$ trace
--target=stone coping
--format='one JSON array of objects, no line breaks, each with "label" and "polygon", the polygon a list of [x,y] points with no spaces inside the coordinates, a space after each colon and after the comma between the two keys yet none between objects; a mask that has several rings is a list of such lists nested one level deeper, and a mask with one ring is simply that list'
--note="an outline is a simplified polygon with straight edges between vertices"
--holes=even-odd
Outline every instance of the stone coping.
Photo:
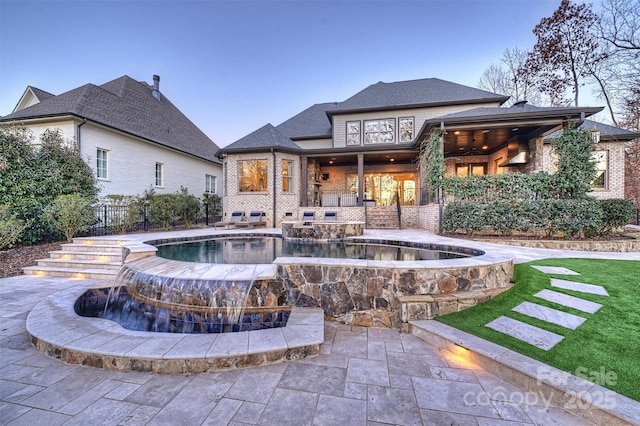
[{"label": "stone coping", "polygon": [[501,346],[437,321],[429,320],[410,321],[412,334],[437,347],[470,359],[489,372],[528,391],[542,395],[545,400],[595,424],[610,425],[640,425],[640,402],[615,392],[597,384],[563,371]]},{"label": "stone coping", "polygon": [[[488,253],[479,248],[473,247],[473,241],[464,241],[465,245],[457,245],[421,243],[415,243],[409,240],[356,236],[347,238],[343,241],[352,241],[360,243],[389,244],[420,248],[476,254],[474,256],[454,259],[405,261],[383,261],[341,258],[299,257],[278,257],[270,264],[263,264],[253,265],[262,269],[260,278],[275,277],[277,270],[269,268],[265,265],[310,264],[328,266],[348,266],[374,268],[407,268],[430,269],[476,267],[513,261],[514,256],[510,254],[498,253]],[[244,232],[240,233],[234,232],[209,233],[179,237],[149,238],[145,242],[137,241],[123,244],[124,249],[132,251],[129,259],[139,258],[134,253],[144,253],[148,256],[154,256],[157,249],[152,245],[163,244],[238,237],[282,237],[281,233],[273,232]],[[175,266],[182,262],[185,270],[194,263],[164,259],[168,262],[175,262]],[[192,278],[198,278],[195,274]]]},{"label": "stone coping", "polygon": [[324,340],[324,315],[321,308],[293,308],[286,327],[242,332],[215,334],[196,334],[158,333],[127,330],[111,320],[78,316],[74,310],[74,304],[78,297],[91,288],[98,288],[107,285],[103,282],[98,285],[86,284],[71,288],[50,296],[38,304],[27,317],[26,326],[32,342],[38,350],[68,363],[85,365],[112,370],[131,370],[175,374],[184,374],[261,365],[308,357],[317,355]]}]

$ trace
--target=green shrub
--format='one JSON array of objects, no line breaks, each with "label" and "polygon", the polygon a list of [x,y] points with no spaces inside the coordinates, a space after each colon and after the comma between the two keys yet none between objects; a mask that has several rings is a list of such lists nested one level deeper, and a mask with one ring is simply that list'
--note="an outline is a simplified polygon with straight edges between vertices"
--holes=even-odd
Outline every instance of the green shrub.
[{"label": "green shrub", "polygon": [[484,205],[479,203],[471,202],[459,202],[457,201],[446,205],[444,210],[442,223],[444,231],[453,233],[462,231],[468,235],[471,235],[474,231],[478,231],[482,229],[482,218],[484,211]]},{"label": "green shrub", "polygon": [[613,229],[623,227],[628,224],[636,213],[636,208],[634,203],[630,200],[618,199],[607,199],[599,201],[600,207],[602,214],[599,228],[600,234],[609,234]]},{"label": "green shrub", "polygon": [[179,209],[177,197],[173,194],[154,194],[149,197],[148,202],[148,209],[147,211],[149,219],[152,223],[159,224],[162,228],[167,229],[170,227],[171,223],[179,219]]},{"label": "green shrub", "polygon": [[43,215],[43,219],[51,225],[52,230],[61,232],[66,238],[68,242],[72,241],[73,236],[80,232],[85,231],[95,222],[94,210],[91,205],[92,200],[79,194],[66,194],[59,196],[49,205],[44,208]]},{"label": "green shrub", "polygon": [[601,213],[596,199],[589,197],[583,199],[571,200],[545,200],[546,207],[541,211],[547,214],[543,216],[546,226],[547,236],[551,237],[555,234],[560,232],[571,238],[578,237],[584,237],[586,232],[590,232],[589,229],[593,228],[597,228],[600,222]]},{"label": "green shrub", "polygon": [[17,241],[21,232],[25,229],[27,225],[24,221],[19,219],[15,214],[11,212],[8,205],[2,204],[0,207],[0,250],[4,249],[9,247]]},{"label": "green shrub", "polygon": [[178,216],[184,221],[186,227],[190,228],[193,222],[197,220],[200,216],[201,207],[200,200],[196,197],[188,193],[188,189],[183,187],[180,192],[181,193],[176,194],[177,212]]}]

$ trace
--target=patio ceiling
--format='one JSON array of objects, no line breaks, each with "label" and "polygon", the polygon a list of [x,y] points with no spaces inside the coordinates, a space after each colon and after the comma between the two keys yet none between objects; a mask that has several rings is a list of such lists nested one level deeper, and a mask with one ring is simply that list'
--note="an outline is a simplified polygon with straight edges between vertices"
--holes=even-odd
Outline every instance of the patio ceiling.
[{"label": "patio ceiling", "polygon": [[[362,152],[364,155],[364,164],[370,165],[375,164],[412,163],[416,161],[418,156],[418,150],[390,151]],[[355,166],[358,164],[357,153],[332,153],[326,154],[308,156],[319,161],[321,167],[340,166]]]},{"label": "patio ceiling", "polygon": [[485,126],[473,128],[459,127],[451,127],[446,129],[444,133],[444,150],[445,156],[476,155],[490,154],[506,146],[509,141],[515,137],[520,140],[527,140],[549,131],[557,126],[523,125],[516,124],[498,127],[494,126]]}]

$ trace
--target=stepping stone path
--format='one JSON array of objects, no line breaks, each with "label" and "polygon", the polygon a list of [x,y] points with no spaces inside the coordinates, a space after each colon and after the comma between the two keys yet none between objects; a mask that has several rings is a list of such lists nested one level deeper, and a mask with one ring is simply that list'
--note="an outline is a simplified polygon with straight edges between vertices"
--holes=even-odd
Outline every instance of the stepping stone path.
[{"label": "stepping stone path", "polygon": [[555,324],[574,330],[578,328],[586,319],[586,318],[561,311],[533,303],[525,301],[511,310],[535,318],[551,323]]},{"label": "stepping stone path", "polygon": [[[505,316],[501,316],[485,326],[523,341],[547,351],[563,340],[564,336],[559,335],[529,324]],[[587,319],[583,317],[526,301],[511,309],[516,312],[573,330],[577,329]],[[576,309],[586,313],[594,314],[603,306],[600,304],[547,289],[544,289],[533,296],[561,305]],[[601,286],[581,283],[553,278],[551,278],[551,286],[583,293],[594,294],[602,296],[609,296],[605,288]],[[533,266],[535,268],[547,274],[580,275],[579,273],[563,267]]]},{"label": "stepping stone path", "polygon": [[580,275],[580,274],[567,268],[562,267],[540,266],[531,266],[534,268],[538,270],[547,274],[568,275]]},{"label": "stepping stone path", "polygon": [[535,297],[585,312],[593,314],[597,312],[602,306],[601,304],[589,301],[576,297],[557,292],[552,290],[544,289],[534,295]]},{"label": "stepping stone path", "polygon": [[549,350],[565,337],[505,316],[501,316],[485,326],[511,336],[517,339],[522,340],[544,350]]},{"label": "stepping stone path", "polygon": [[609,296],[606,290],[603,286],[598,285],[594,285],[575,282],[552,278],[551,279],[551,286],[584,293],[587,293],[605,296]]}]

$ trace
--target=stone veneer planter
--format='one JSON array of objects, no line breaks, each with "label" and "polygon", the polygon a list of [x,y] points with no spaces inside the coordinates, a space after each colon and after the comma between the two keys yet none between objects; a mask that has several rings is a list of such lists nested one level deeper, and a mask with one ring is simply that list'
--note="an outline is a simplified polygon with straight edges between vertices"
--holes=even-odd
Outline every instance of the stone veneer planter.
[{"label": "stone veneer planter", "polygon": [[299,307],[322,307],[327,318],[348,324],[363,326],[380,326],[397,328],[405,331],[409,320],[430,319],[436,316],[461,310],[488,299],[510,288],[510,281],[513,271],[512,258],[485,255],[476,257],[448,260],[397,262],[354,260],[341,260],[337,262],[332,259],[278,258],[275,262],[278,267],[277,275],[282,278],[289,303]]},{"label": "stone veneer planter", "polygon": [[640,251],[640,239],[618,240],[607,241],[587,240],[540,240],[481,238],[473,238],[478,241],[510,245],[524,247],[567,250],[588,251],[611,252],[635,252]]},{"label": "stone veneer planter", "polygon": [[344,222],[318,221],[311,221],[307,222],[299,221],[282,222],[282,235],[285,239],[308,240],[331,241],[339,241],[349,237],[359,236],[363,235],[365,223],[356,221]]}]

